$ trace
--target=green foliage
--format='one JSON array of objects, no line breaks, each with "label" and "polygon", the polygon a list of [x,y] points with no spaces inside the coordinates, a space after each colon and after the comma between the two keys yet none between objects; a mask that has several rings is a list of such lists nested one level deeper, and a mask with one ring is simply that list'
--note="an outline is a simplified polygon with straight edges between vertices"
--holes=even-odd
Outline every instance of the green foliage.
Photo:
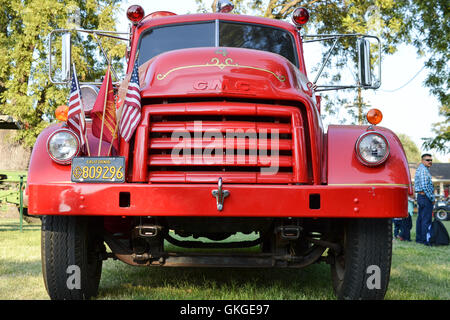
[{"label": "green foliage", "polygon": [[422,147],[429,149],[433,149],[443,153],[450,153],[450,105],[442,105],[438,113],[446,119],[434,124],[432,131],[435,135],[433,138],[423,138],[424,142]]},{"label": "green foliage", "polygon": [[[424,139],[424,146],[443,152],[450,151],[449,143],[450,137],[448,110],[450,103],[449,91],[450,71],[448,62],[450,58],[450,12],[447,0],[368,0],[364,1],[356,0],[332,1],[309,0],[305,1],[297,0],[235,0],[236,11],[240,13],[249,13],[276,19],[288,19],[296,8],[302,6],[307,8],[310,12],[310,21],[304,28],[303,33],[329,34],[334,33],[346,34],[351,33],[371,34],[380,37],[382,44],[382,53],[387,54],[394,54],[398,45],[402,43],[411,44],[415,46],[419,55],[427,57],[426,67],[429,72],[424,84],[429,88],[431,93],[437,97],[442,105],[440,114],[445,117],[445,121],[435,124],[434,131],[436,137]],[[336,74],[327,74],[329,79],[338,78],[341,70],[345,68],[349,59],[355,60],[354,54],[343,53],[351,47],[350,41],[339,43],[333,55]],[[324,113],[332,116],[338,113],[338,106],[350,103],[352,99],[347,96],[336,95],[334,99],[324,105]],[[349,115],[353,118],[353,122],[357,122],[356,113],[350,109]],[[196,0],[199,5],[204,7],[204,0]],[[325,43],[326,47],[330,47],[331,43]],[[379,48],[373,48],[375,52]],[[331,97],[329,93],[325,96]]]},{"label": "green foliage", "polygon": [[[309,1],[291,0],[259,0],[253,1],[239,0],[234,2],[236,7],[235,11],[242,13],[248,13],[281,20],[289,19],[295,9],[301,6],[306,7],[310,12],[310,20],[301,31],[302,34],[352,34],[356,33],[376,35],[382,39],[382,53],[395,53],[397,44],[405,40],[408,33],[408,27],[403,18],[405,1],[379,0],[360,1],[356,0],[334,1],[323,1],[313,0]],[[351,93],[347,90],[324,94],[323,114],[324,118],[339,116],[342,121],[354,123],[362,123],[361,111],[366,104],[360,94]],[[357,55],[355,38],[346,37],[339,40],[321,76],[321,82],[339,84],[342,76],[341,71],[351,65],[355,68],[357,61]],[[326,50],[330,48],[333,44],[332,40],[322,42]],[[339,110],[341,105],[354,106],[356,108],[346,108],[344,113]],[[204,1],[198,0],[199,8],[205,9]],[[371,52],[377,52],[378,48],[374,45]],[[379,57],[374,57],[374,62],[379,61]],[[313,68],[312,72],[318,71]]]},{"label": "green foliage", "polygon": [[449,48],[450,40],[450,13],[448,1],[442,0],[414,0],[412,3],[412,15],[411,24],[415,31],[411,41],[417,49],[418,54],[426,56],[427,60],[425,66],[430,71],[425,81],[425,85],[430,88],[431,93],[437,97],[441,104],[439,111],[439,115],[445,118],[443,121],[434,124],[433,132],[436,136],[424,139],[423,147],[445,153],[450,153],[450,87],[450,66],[448,62],[450,59],[450,52]]},{"label": "green foliage", "polygon": [[397,134],[397,135],[403,146],[407,159],[409,163],[419,163],[421,160],[421,153],[419,149],[412,139],[407,135],[405,134]]},{"label": "green foliage", "polygon": [[449,48],[450,40],[450,13],[448,1],[442,0],[413,0],[411,4],[412,15],[411,22],[414,32],[411,36],[411,41],[417,49],[417,53],[427,57],[426,66],[430,72],[425,82],[426,86],[430,87],[432,94],[436,96],[447,111],[441,109],[442,113],[448,112],[450,104],[449,83],[450,85],[450,67],[448,63],[450,59],[450,52]]},{"label": "green foliage", "polygon": [[[68,18],[74,8],[78,8],[79,16],[79,27],[89,29],[115,30],[114,14],[119,10],[119,0],[76,0],[55,1],[51,0],[0,0],[1,11],[0,20],[0,113],[11,115],[23,124],[23,129],[16,137],[26,145],[32,146],[37,136],[54,118],[54,110],[59,105],[67,103],[67,88],[51,84],[48,78],[48,33],[57,28],[68,28]],[[80,80],[85,78],[93,64],[81,57],[93,57],[97,49],[91,45],[85,45],[82,52],[74,52],[72,60],[76,65]],[[97,65],[91,72],[99,74],[104,73]],[[117,58],[117,50],[110,53]],[[114,45],[109,44],[109,49]]]}]

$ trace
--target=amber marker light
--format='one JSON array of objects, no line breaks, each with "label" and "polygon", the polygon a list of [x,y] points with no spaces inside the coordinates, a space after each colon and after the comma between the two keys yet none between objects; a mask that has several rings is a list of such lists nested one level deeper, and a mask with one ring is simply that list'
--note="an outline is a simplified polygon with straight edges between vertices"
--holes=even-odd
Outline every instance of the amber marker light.
[{"label": "amber marker light", "polygon": [[127,18],[132,22],[135,24],[139,23],[143,18],[144,16],[144,9],[139,5],[131,5],[127,10]]},{"label": "amber marker light", "polygon": [[370,124],[375,125],[379,124],[382,120],[383,116],[381,111],[377,109],[370,109],[367,113],[366,117],[368,121]]},{"label": "amber marker light", "polygon": [[68,117],[68,113],[69,107],[65,105],[61,105],[60,107],[59,105],[55,111],[55,115],[56,119],[60,120],[61,121],[67,121]]}]

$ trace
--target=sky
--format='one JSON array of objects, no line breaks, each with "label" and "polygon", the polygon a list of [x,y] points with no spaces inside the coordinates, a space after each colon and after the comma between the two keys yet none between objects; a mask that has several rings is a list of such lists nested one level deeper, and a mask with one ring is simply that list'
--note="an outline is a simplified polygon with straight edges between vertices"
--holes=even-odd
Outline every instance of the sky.
[{"label": "sky", "polygon": [[[381,78],[381,87],[377,90],[363,90],[363,99],[374,108],[379,109],[383,114],[383,120],[379,125],[388,128],[398,134],[402,133],[407,135],[412,139],[422,152],[429,151],[422,149],[422,137],[433,137],[432,128],[434,123],[445,120],[438,116],[439,103],[436,97],[430,95],[429,90],[423,85],[428,72],[425,68],[418,74],[424,64],[424,59],[419,58],[414,47],[402,45],[394,55],[382,55]],[[127,0],[122,3],[123,12],[119,19],[118,31],[128,31],[128,21],[126,17],[126,10],[130,5],[139,4],[144,8],[145,14],[160,10],[169,11],[179,14],[195,13],[197,8],[196,0],[179,0],[163,1]],[[450,162],[450,154],[433,153],[441,162]],[[205,1],[209,9],[209,2]]]}]

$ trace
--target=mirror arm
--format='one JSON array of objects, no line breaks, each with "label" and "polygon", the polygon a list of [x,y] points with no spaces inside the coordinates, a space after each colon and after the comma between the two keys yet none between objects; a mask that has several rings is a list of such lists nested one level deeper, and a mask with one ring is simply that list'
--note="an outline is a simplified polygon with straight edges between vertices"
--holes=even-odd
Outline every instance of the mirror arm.
[{"label": "mirror arm", "polygon": [[325,60],[322,65],[313,82],[313,84],[316,84],[325,66],[329,59],[331,54],[337,43],[338,39],[339,38],[335,38],[334,42],[332,46],[328,52]]},{"label": "mirror arm", "polygon": [[56,83],[55,82],[52,78],[52,61],[51,56],[52,41],[51,39],[53,31],[51,31],[48,37],[49,48],[48,57],[49,68],[48,70],[49,74],[48,74],[50,82],[52,83]]},{"label": "mirror arm", "polygon": [[[381,43],[380,39],[376,36],[369,35],[365,35],[358,33],[353,34],[335,34],[321,35],[317,34],[307,35],[302,35],[301,37],[303,43],[307,43],[324,41],[334,39],[333,45],[327,54],[326,58],[314,80],[313,84],[317,86],[315,91],[325,91],[334,90],[355,88],[372,89],[378,89],[381,85],[381,57],[382,52]],[[316,85],[316,81],[317,82],[325,66],[329,59],[333,49],[336,45],[338,40],[344,37],[355,37],[370,38],[375,39],[378,43],[378,53],[379,57],[378,70],[378,76],[375,83],[369,86],[355,85],[344,86],[334,85]]]},{"label": "mirror arm", "polygon": [[[70,78],[64,81],[58,81],[53,79],[52,75],[53,71],[52,64],[52,51],[53,43],[52,38],[53,34],[60,33],[69,33],[74,31],[84,33],[93,34],[97,41],[101,49],[102,53],[105,57],[108,62],[110,62],[102,47],[98,40],[98,36],[103,36],[116,39],[125,41],[129,43],[131,39],[122,37],[115,35],[130,35],[130,32],[122,32],[99,30],[95,30],[73,29],[56,29],[52,30],[48,36],[48,44],[49,42],[48,51],[48,61],[49,65],[48,72],[49,79],[51,83],[59,85],[63,84],[67,84],[70,82]],[[103,82],[80,82],[80,84],[90,84],[101,85]],[[116,72],[113,67],[112,69],[114,76],[118,82],[114,82],[118,84],[120,80],[118,77]]]},{"label": "mirror arm", "polygon": [[335,85],[337,86],[329,85],[323,85],[321,86],[317,86],[317,89],[316,87],[315,92],[326,91],[336,90],[347,89],[354,89],[360,87],[358,86],[344,86],[346,85],[341,86]]},{"label": "mirror arm", "polygon": [[128,40],[130,39],[117,36],[114,36],[109,34],[98,32],[92,32],[94,33],[98,34],[97,35],[106,37],[116,39],[126,41],[130,41]]},{"label": "mirror arm", "polygon": [[378,69],[378,73],[377,82],[372,87],[372,89],[376,89],[380,88],[381,84],[381,66],[382,52],[381,43],[380,39],[376,36],[367,35],[364,37],[375,39],[378,43],[378,52],[379,58]]},{"label": "mirror arm", "polygon": [[63,82],[59,82],[52,78],[52,55],[51,49],[52,47],[52,37],[53,33],[61,32],[61,30],[54,30],[52,31],[51,31],[48,37],[49,44],[48,48],[48,52],[49,72],[49,79],[52,84],[66,84],[71,80],[69,79]]},{"label": "mirror arm", "polygon": [[118,77],[114,67],[113,66],[111,62],[103,48],[101,41],[98,37],[97,33],[95,32],[93,32],[93,34],[104,56],[106,60],[111,67],[112,73],[113,73],[116,80],[119,81],[120,79]]}]

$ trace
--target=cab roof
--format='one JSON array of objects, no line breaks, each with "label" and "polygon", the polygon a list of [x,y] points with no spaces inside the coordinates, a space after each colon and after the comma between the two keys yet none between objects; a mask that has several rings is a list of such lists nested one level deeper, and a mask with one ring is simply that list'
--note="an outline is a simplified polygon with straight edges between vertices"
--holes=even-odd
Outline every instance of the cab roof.
[{"label": "cab roof", "polygon": [[[141,22],[137,26],[139,29],[159,25],[183,23],[189,22],[222,20],[238,22],[260,24],[284,29],[293,32],[297,32],[297,28],[292,24],[284,21],[268,18],[237,14],[215,13],[186,14],[184,15],[166,15],[170,12],[164,11],[154,12],[144,17]],[[154,17],[158,13],[162,13],[163,16]]]}]

